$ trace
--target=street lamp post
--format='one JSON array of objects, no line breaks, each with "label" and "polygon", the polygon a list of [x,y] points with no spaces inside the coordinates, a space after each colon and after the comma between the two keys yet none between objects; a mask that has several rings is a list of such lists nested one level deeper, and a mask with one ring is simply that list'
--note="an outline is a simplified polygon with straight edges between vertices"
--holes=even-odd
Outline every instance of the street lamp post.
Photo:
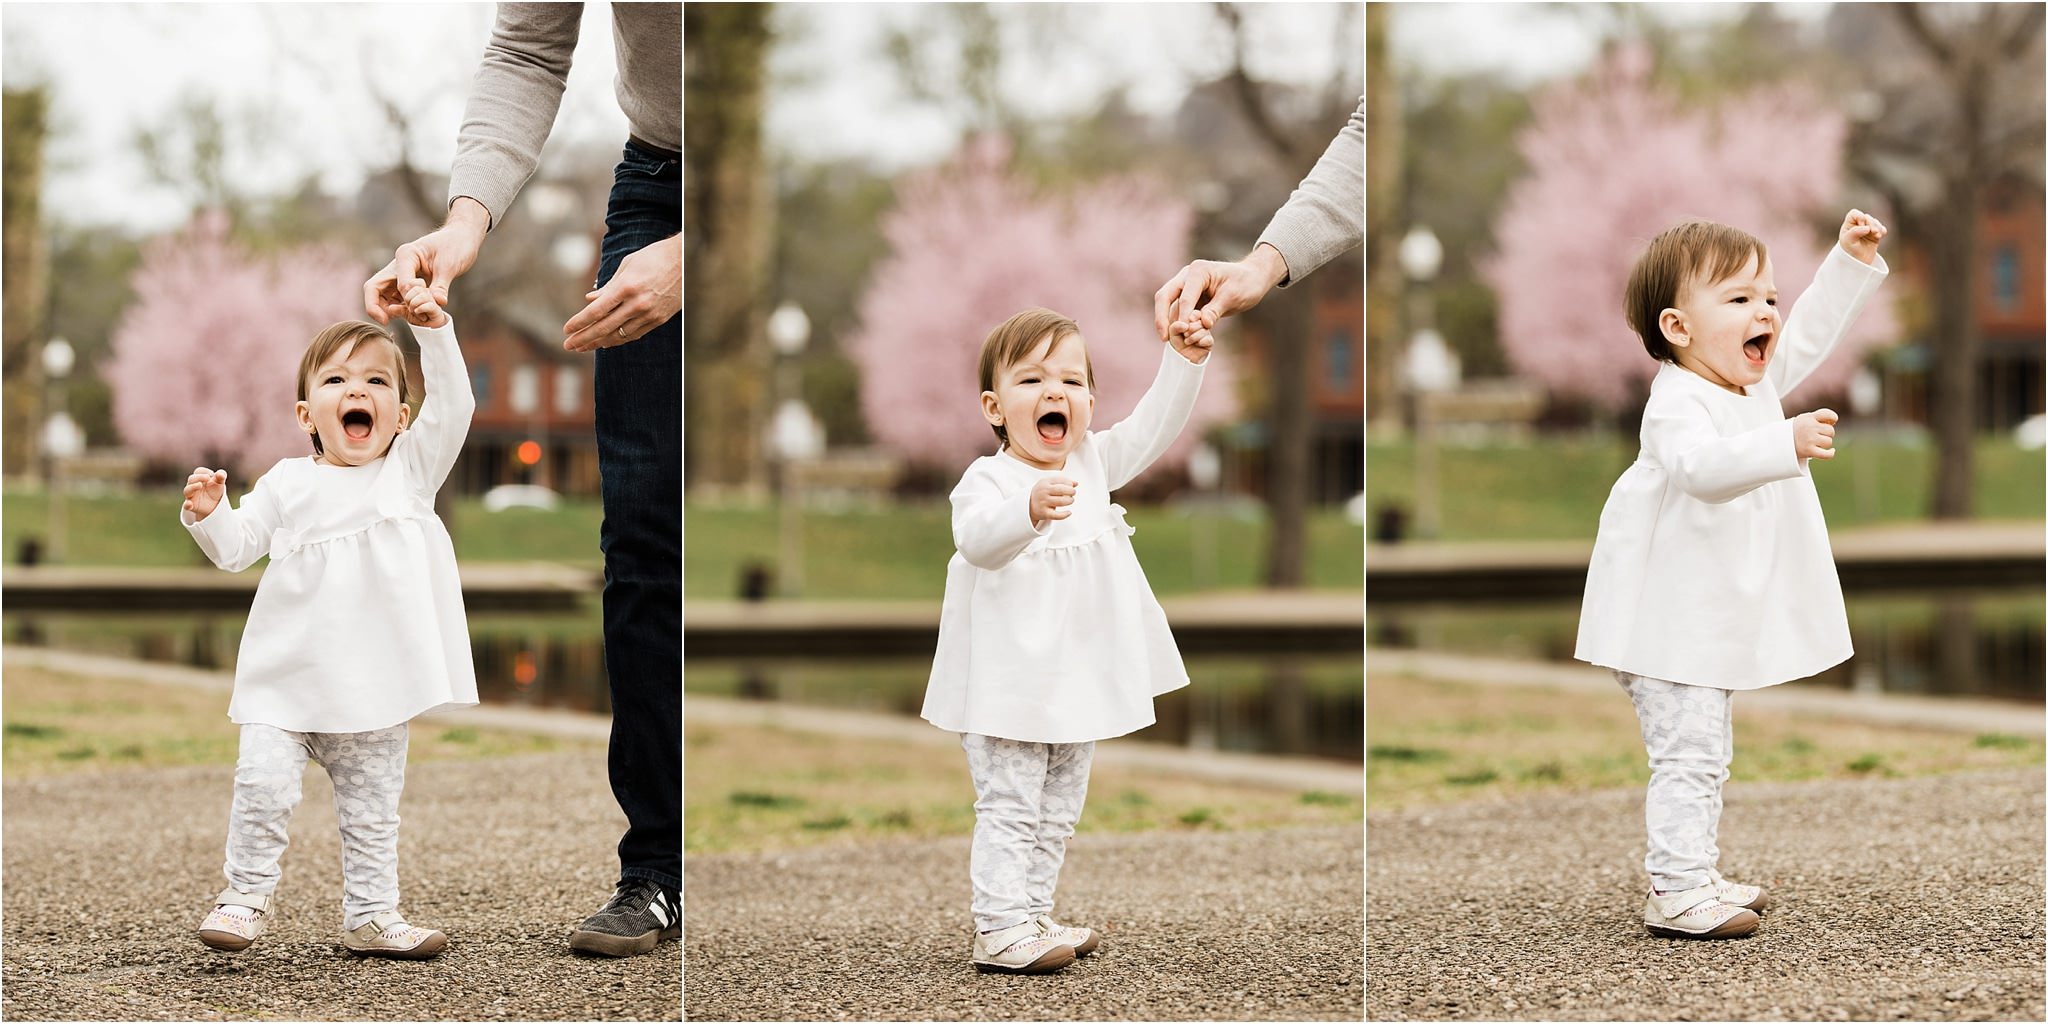
[{"label": "street lamp post", "polygon": [[1214,586],[1218,574],[1213,521],[1213,505],[1216,499],[1216,487],[1220,479],[1220,458],[1215,448],[1206,441],[1201,441],[1190,454],[1187,463],[1189,479],[1197,493],[1192,524],[1194,537],[1193,583],[1198,590]]},{"label": "street lamp post", "polygon": [[1402,240],[1398,254],[1409,285],[1412,334],[1402,363],[1402,378],[1414,404],[1416,420],[1415,490],[1417,534],[1424,539],[1435,539],[1439,525],[1434,402],[1437,395],[1456,389],[1460,375],[1458,359],[1435,328],[1428,287],[1441,266],[1442,247],[1428,227],[1417,224]]},{"label": "street lamp post", "polygon": [[821,433],[801,397],[799,357],[807,344],[810,332],[809,319],[796,304],[785,302],[772,313],[767,322],[767,334],[779,361],[776,379],[777,406],[769,426],[769,447],[776,455],[779,511],[779,548],[778,590],[783,598],[799,597],[802,587],[802,523],[795,467],[799,462],[819,456],[822,449]]},{"label": "street lamp post", "polygon": [[[1880,414],[1883,397],[1883,384],[1877,373],[1867,366],[1858,370],[1851,381],[1848,394],[1850,408],[1855,420],[1858,435],[1875,439],[1877,422],[1883,420]],[[1859,509],[1865,522],[1875,522],[1880,514],[1875,450],[1854,461],[1855,467],[1853,472],[1858,484]],[[1868,429],[1863,425],[1867,417],[1873,421]]]},{"label": "street lamp post", "polygon": [[47,341],[42,352],[42,361],[48,393],[48,407],[52,409],[43,429],[43,449],[47,462],[47,484],[50,498],[48,560],[61,563],[64,557],[66,524],[64,499],[66,462],[84,451],[82,432],[68,414],[68,377],[74,366],[75,354],[68,342],[59,337]]}]

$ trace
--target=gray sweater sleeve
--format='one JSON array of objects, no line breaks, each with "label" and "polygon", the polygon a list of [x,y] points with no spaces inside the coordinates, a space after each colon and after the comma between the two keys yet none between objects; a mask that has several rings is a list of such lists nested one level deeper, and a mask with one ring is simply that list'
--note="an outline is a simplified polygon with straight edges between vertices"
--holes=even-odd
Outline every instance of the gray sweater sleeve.
[{"label": "gray sweater sleeve", "polygon": [[448,202],[466,195],[485,205],[494,226],[537,167],[539,155],[555,121],[578,38],[583,3],[499,3],[496,20],[466,106],[449,183]]},{"label": "gray sweater sleeve", "polygon": [[1289,273],[1281,282],[1282,288],[1306,276],[1325,263],[1362,242],[1364,210],[1364,101],[1362,97],[1358,108],[1281,209],[1275,213],[1257,241],[1272,245],[1283,257]]}]

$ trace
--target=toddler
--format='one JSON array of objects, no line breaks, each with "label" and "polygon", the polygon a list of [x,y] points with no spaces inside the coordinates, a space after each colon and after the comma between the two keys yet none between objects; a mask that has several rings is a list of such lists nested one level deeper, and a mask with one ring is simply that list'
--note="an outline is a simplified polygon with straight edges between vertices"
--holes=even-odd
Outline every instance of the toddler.
[{"label": "toddler", "polygon": [[979,358],[981,411],[999,440],[999,450],[972,463],[950,496],[956,555],[949,561],[939,640],[921,716],[940,728],[960,733],[977,797],[970,867],[975,928],[970,961],[983,972],[1034,973],[1057,971],[1100,945],[1092,929],[1063,926],[1049,916],[1064,849],[1082,810],[1095,741],[1129,733],[1154,723],[1152,698],[1189,683],[1169,627],[1136,559],[1122,509],[1108,495],[1150,465],[1176,438],[1191,412],[1212,344],[1213,313],[1171,333],[1155,382],[1123,422],[1091,433],[1093,377],[1086,342],[1074,321],[1047,309],[1030,309],[1009,318],[986,336]]},{"label": "toddler", "polygon": [[405,298],[430,396],[415,421],[408,406],[404,359],[392,338],[372,323],[343,322],[321,331],[301,358],[296,416],[315,454],[277,462],[234,509],[225,503],[226,472],[199,468],[187,479],[181,520],[211,561],[237,572],[268,556],[241,643],[229,716],[242,727],[224,866],[228,883],[199,927],[199,940],[218,951],[246,950],[265,927],[307,758],[320,762],[333,783],[344,876],[342,943],[351,953],[409,959],[438,956],[448,941],[442,932],[410,926],[398,912],[397,835],[409,720],[422,713],[478,703],[452,539],[434,512],[434,498],[461,449],[475,404],[450,320],[423,286]]},{"label": "toddler", "polygon": [[1852,652],[1841,592],[1807,459],[1832,459],[1835,413],[1823,408],[1786,419],[1779,399],[1821,363],[1889,272],[1876,250],[1887,229],[1873,217],[1851,210],[1832,249],[1781,331],[1770,257],[1761,241],[1740,230],[1703,220],[1681,224],[1658,235],[1632,269],[1625,296],[1627,321],[1660,366],[1645,407],[1639,456],[1617,481],[1603,510],[1587,580],[1575,658],[1612,669],[1634,704],[1652,770],[1645,803],[1650,883],[1643,919],[1649,933],[1675,938],[1720,938],[1751,934],[1768,900],[1759,887],[1728,881],[1718,870],[1717,828],[1732,751],[1731,694],[1809,676],[1848,659]]}]

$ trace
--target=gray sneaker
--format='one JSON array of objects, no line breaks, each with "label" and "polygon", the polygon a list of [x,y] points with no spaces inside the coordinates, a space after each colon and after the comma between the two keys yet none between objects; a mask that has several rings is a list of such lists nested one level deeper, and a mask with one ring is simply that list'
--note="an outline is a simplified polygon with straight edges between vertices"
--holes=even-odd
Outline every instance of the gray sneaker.
[{"label": "gray sneaker", "polygon": [[654,881],[636,878],[618,882],[614,895],[598,912],[585,920],[569,937],[571,949],[581,952],[616,957],[630,956],[650,951],[661,941],[680,938],[679,894],[677,890],[663,887]]}]

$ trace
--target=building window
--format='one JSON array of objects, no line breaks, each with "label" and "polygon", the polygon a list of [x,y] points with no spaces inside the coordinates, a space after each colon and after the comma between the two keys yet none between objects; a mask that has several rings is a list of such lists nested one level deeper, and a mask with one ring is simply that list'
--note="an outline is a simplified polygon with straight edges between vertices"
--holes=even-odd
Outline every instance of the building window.
[{"label": "building window", "polygon": [[523,364],[513,368],[509,383],[508,401],[513,412],[520,415],[530,415],[539,409],[540,403],[540,385],[538,369],[530,364]]},{"label": "building window", "polygon": [[2009,312],[2017,309],[2020,304],[2020,281],[2018,252],[2013,246],[2001,245],[1993,251],[1992,278],[1994,303],[1999,310]]},{"label": "building window", "polygon": [[1338,394],[1348,394],[1353,390],[1355,373],[1352,347],[1353,339],[1349,332],[1337,330],[1328,335],[1325,345],[1326,384],[1331,391]]},{"label": "building window", "polygon": [[566,417],[575,414],[581,406],[581,375],[575,366],[563,366],[557,368],[555,376],[555,412],[560,416]]},{"label": "building window", "polygon": [[489,406],[490,394],[490,376],[489,367],[485,365],[477,365],[470,368],[471,385],[475,400],[476,409],[481,410]]}]

